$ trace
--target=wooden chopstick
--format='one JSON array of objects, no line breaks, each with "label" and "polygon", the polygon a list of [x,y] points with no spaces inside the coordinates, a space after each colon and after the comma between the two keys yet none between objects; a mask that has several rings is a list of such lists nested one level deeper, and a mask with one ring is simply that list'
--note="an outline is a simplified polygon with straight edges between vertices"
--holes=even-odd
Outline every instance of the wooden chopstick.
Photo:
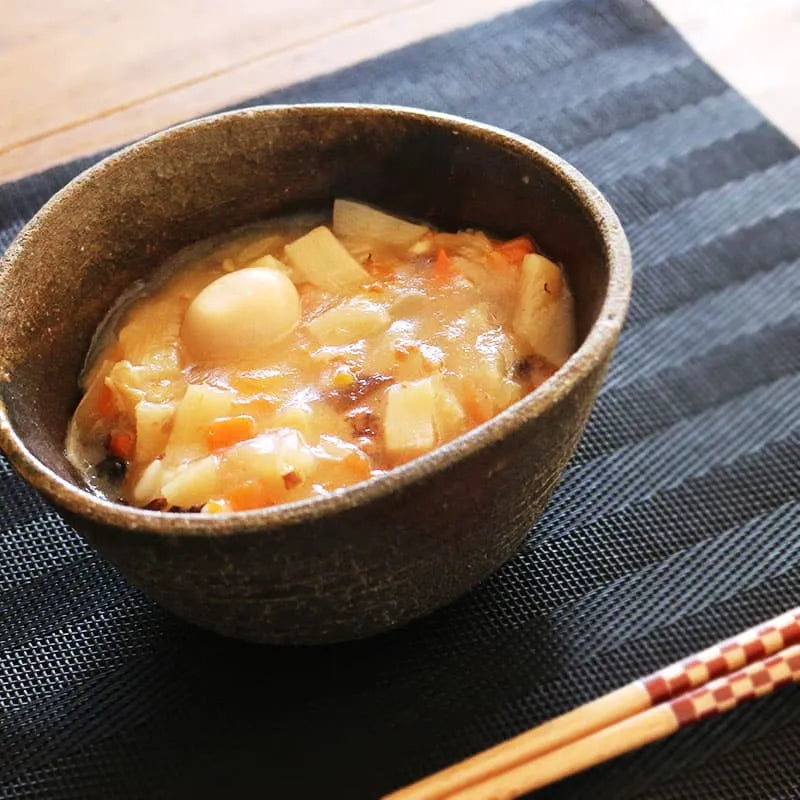
[{"label": "wooden chopstick", "polygon": [[800,679],[800,645],[794,645],[761,661],[754,662],[743,669],[722,677],[678,697],[602,729],[507,771],[448,795],[448,800],[509,800],[670,735],[680,729],[713,715],[729,711],[742,702],[763,696],[784,685]]},{"label": "wooden chopstick", "polygon": [[[799,607],[717,644],[697,654],[590,702],[546,723],[402,789],[385,796],[384,800],[457,800],[516,797],[515,794],[469,793],[471,786],[486,791],[497,781],[502,792],[540,775],[560,775],[547,779],[548,783],[672,733],[684,724],[676,715],[689,713],[686,703],[699,693],[706,697],[709,688],[727,697],[726,682],[730,680],[749,681],[743,666],[750,665],[761,676],[771,660],[757,661],[767,656],[783,659],[793,644],[800,646],[800,611]],[[712,709],[709,713],[733,707],[743,696],[731,705]],[[546,784],[527,785],[520,793]],[[800,669],[800,651],[796,657]],[[593,760],[585,760],[594,752]]]}]

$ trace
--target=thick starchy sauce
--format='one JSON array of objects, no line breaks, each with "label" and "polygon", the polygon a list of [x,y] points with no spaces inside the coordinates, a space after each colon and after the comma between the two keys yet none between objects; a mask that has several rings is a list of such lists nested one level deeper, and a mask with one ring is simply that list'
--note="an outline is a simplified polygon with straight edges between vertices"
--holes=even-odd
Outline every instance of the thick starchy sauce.
[{"label": "thick starchy sauce", "polygon": [[99,331],[82,380],[84,394],[71,423],[67,441],[67,456],[98,492],[136,506],[165,510],[197,510],[214,513],[252,509],[324,494],[367,479],[422,454],[484,422],[541,384],[568,358],[575,345],[572,298],[560,267],[540,254],[527,237],[499,242],[478,231],[443,233],[352,202],[338,200],[329,226],[293,217],[240,231],[223,240],[196,246],[166,266],[165,274],[114,314]]}]

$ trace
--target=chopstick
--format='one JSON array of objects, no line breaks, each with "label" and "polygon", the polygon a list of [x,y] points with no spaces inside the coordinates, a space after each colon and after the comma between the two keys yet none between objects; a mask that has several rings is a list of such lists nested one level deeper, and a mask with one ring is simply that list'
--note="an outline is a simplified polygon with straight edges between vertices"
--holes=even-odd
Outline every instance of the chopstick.
[{"label": "chopstick", "polygon": [[654,707],[481,782],[447,795],[448,800],[510,800],[615,757],[653,742],[712,715],[729,711],[743,701],[764,696],[779,687],[800,679],[800,645],[794,645],[762,661],[754,662],[742,670],[732,673],[658,706]]},{"label": "chopstick", "polygon": [[384,800],[496,800],[512,798],[659,739],[709,715],[729,710],[743,700],[758,697],[800,677],[800,606],[788,612],[586,704],[444,770],[386,796]]}]

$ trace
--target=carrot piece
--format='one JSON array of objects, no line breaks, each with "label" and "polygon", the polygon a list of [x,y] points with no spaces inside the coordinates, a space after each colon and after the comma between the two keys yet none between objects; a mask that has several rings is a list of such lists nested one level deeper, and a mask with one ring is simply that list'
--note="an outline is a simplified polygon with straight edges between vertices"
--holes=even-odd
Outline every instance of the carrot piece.
[{"label": "carrot piece", "polygon": [[97,410],[100,416],[105,417],[111,416],[115,410],[115,400],[113,392],[107,384],[103,383],[98,393]]},{"label": "carrot piece", "polygon": [[133,434],[127,431],[113,431],[109,438],[108,450],[115,457],[128,461],[132,460],[135,450],[135,438]]},{"label": "carrot piece", "polygon": [[499,244],[495,246],[495,251],[501,254],[510,265],[519,266],[526,255],[534,252],[534,246],[530,239],[524,236],[520,236]]},{"label": "carrot piece", "polygon": [[365,480],[369,478],[371,474],[371,469],[368,459],[357,453],[351,451],[343,460],[343,465],[356,474],[359,480]]},{"label": "carrot piece", "polygon": [[462,399],[462,406],[472,426],[476,426],[486,421],[492,415],[487,415],[474,395],[471,392],[464,395]]},{"label": "carrot piece", "polygon": [[411,355],[411,354],[419,351],[419,345],[414,342],[400,342],[393,347],[394,353],[398,361],[406,361]]},{"label": "carrot piece", "polygon": [[276,410],[279,405],[279,401],[263,394],[258,394],[237,403],[239,409],[249,411],[249,416],[256,415],[261,415],[268,414]]},{"label": "carrot piece", "polygon": [[240,415],[236,416],[215,418],[209,425],[207,436],[207,443],[209,450],[214,451],[225,448],[242,441],[253,438],[255,434],[255,421],[253,417],[248,415]]},{"label": "carrot piece", "polygon": [[303,480],[294,469],[288,472],[282,475],[282,479],[286,490],[289,491],[303,483]]},{"label": "carrot piece", "polygon": [[434,261],[434,275],[437,280],[443,280],[450,276],[453,272],[452,262],[447,253],[443,248],[439,248]]},{"label": "carrot piece", "polygon": [[248,481],[241,484],[230,491],[224,499],[233,511],[240,511],[260,508],[272,505],[276,502],[260,482],[252,481]]}]

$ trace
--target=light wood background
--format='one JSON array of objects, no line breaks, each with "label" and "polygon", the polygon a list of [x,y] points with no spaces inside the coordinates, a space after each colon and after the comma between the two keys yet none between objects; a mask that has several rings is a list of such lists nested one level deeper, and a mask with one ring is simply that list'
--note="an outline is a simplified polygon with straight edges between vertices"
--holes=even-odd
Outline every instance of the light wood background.
[{"label": "light wood background", "polygon": [[[482,20],[524,4],[526,0],[227,0],[82,0],[0,0],[0,109],[0,181],[12,179],[68,159],[122,143],[255,94],[336,69],[429,36]],[[655,0],[655,4],[702,55],[795,141],[800,143],[800,0]]]}]

